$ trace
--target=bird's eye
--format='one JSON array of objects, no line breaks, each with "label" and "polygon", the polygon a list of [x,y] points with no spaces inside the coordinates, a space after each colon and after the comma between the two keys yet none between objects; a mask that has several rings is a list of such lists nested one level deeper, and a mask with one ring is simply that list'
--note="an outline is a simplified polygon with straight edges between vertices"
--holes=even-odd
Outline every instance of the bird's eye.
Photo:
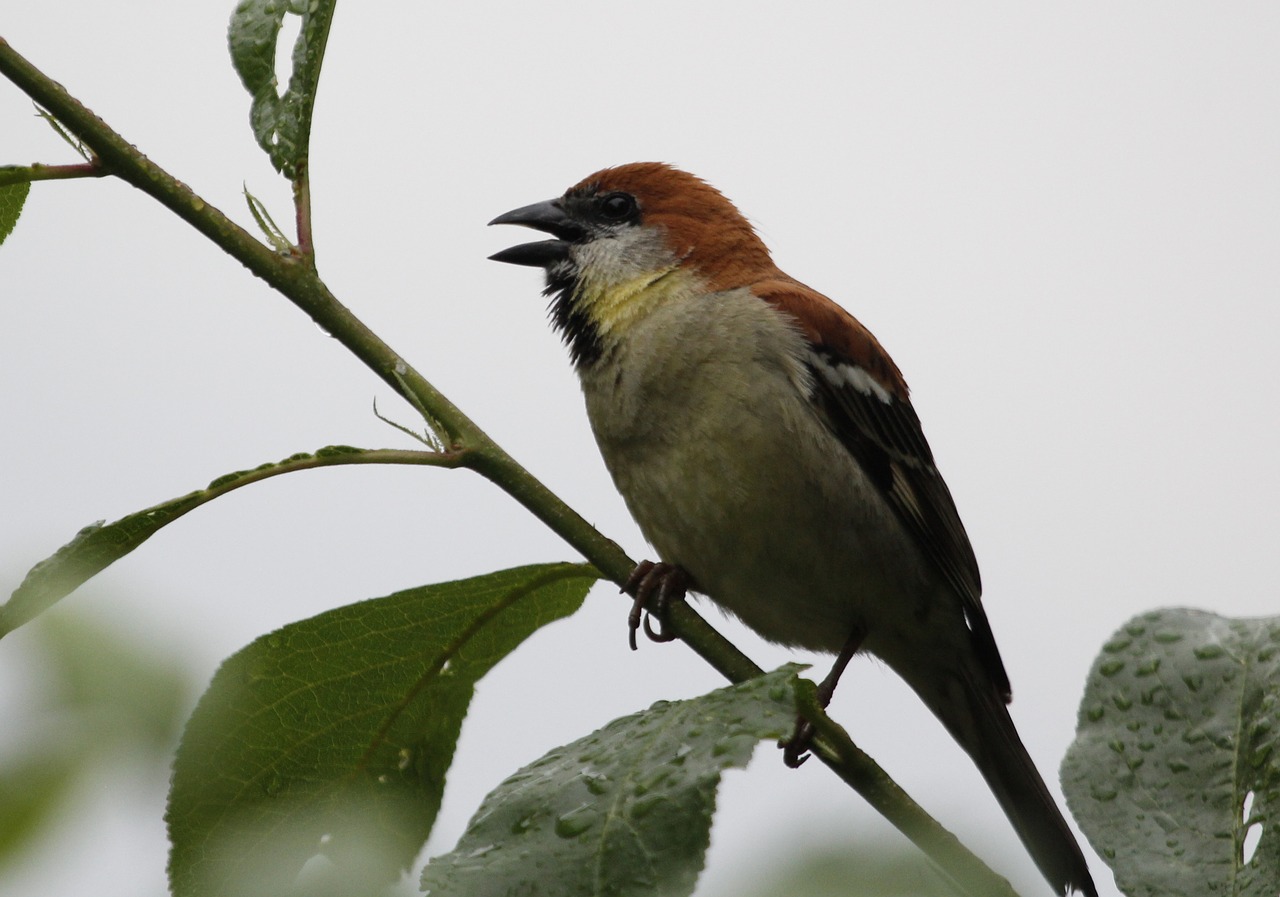
[{"label": "bird's eye", "polygon": [[614,192],[603,197],[599,203],[600,214],[603,219],[610,222],[619,222],[627,219],[634,215],[637,208],[636,199],[629,194],[622,192]]}]

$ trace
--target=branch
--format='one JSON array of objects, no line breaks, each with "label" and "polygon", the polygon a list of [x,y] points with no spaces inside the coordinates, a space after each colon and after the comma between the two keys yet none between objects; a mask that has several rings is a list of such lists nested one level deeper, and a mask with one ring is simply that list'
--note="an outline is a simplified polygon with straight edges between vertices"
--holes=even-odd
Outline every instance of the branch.
[{"label": "branch", "polygon": [[[106,172],[121,178],[161,203],[286,297],[383,380],[443,431],[437,434],[461,466],[468,467],[494,483],[564,539],[613,582],[623,584],[636,565],[616,543],[601,534],[512,458],[459,409],[333,296],[312,265],[310,254],[280,254],[263,244],[154,163],[0,38],[0,72],[49,112],[92,151]],[[888,778],[869,757],[855,748],[845,735],[831,750],[819,753],[823,760],[929,855],[947,863],[957,881],[967,876],[950,865],[959,856],[963,867],[985,869],[988,881],[1002,881],[956,841],[953,851],[941,851],[930,837],[921,842],[921,826],[902,827],[900,818],[929,818],[900,789],[883,787]],[[764,672],[684,602],[672,604],[665,621],[671,631],[730,681],[741,682]],[[999,893],[980,889],[975,894]],[[931,818],[930,826],[942,830]]]},{"label": "branch", "polygon": [[29,166],[0,166],[0,187],[10,186],[16,184],[45,180],[75,179],[104,177],[110,173],[94,162],[72,164],[50,165],[35,163]]},{"label": "branch", "polygon": [[933,860],[950,881],[965,893],[987,897],[1017,897],[1009,882],[995,873],[972,853],[950,832],[923,810],[873,759],[854,744],[847,732],[827,715],[817,700],[817,687],[808,680],[798,678],[796,686],[797,703],[802,715],[813,724],[816,737],[812,752]]},{"label": "branch", "polygon": [[[296,305],[320,327],[349,350],[386,383],[443,430],[439,435],[446,448],[462,453],[462,464],[492,481],[574,547],[612,581],[622,585],[636,565],[616,543],[602,535],[503,450],[488,435],[350,311],[327,288],[307,259],[272,250],[145,156],[140,151],[0,38],[0,71],[95,153],[104,172],[121,178],[164,205]],[[731,681],[743,681],[763,672],[685,604],[669,614],[672,631]]]}]

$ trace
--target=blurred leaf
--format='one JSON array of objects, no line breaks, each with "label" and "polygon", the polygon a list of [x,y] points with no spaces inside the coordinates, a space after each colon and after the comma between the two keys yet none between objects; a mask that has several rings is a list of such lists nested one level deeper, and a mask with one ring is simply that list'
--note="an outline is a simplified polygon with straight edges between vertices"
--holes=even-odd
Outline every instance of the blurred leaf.
[{"label": "blurred leaf", "polygon": [[53,555],[34,566],[4,605],[0,605],[0,638],[34,618],[111,564],[133,551],[163,527],[197,507],[241,486],[280,474],[332,464],[350,463],[356,458],[373,452],[346,446],[328,446],[312,454],[298,453],[282,461],[221,476],[205,488],[124,517],[106,526],[101,520],[86,527]]},{"label": "blurred leaf", "polygon": [[48,616],[34,631],[29,675],[18,678],[21,710],[6,721],[9,735],[22,732],[23,739],[0,756],[0,862],[15,856],[47,833],[59,807],[73,805],[83,781],[125,762],[134,763],[140,755],[152,762],[166,762],[176,739],[187,688],[186,675],[178,662],[137,635],[81,614]]},{"label": "blurred leaf", "polygon": [[[1113,868],[1118,886],[1128,895],[1201,896],[1207,894],[1274,896],[1280,888],[1280,826],[1270,822],[1280,817],[1280,755],[1275,749],[1280,727],[1280,618],[1234,620],[1195,610],[1169,609],[1139,615],[1115,633],[1094,663],[1081,707],[1076,738],[1062,765],[1063,787],[1074,816],[1095,849]],[[1242,860],[1246,832],[1256,824],[1262,831],[1250,863]]]},{"label": "blurred leaf", "polygon": [[19,218],[30,189],[30,182],[24,182],[0,187],[0,243],[1,245],[13,230]]},{"label": "blurred leaf", "polygon": [[904,840],[898,844],[880,843],[861,843],[787,849],[780,845],[776,857],[752,857],[752,865],[763,868],[763,873],[752,878],[745,888],[734,890],[735,897],[915,897],[955,897],[957,892],[931,865],[921,852]]},{"label": "blurred leaf", "polygon": [[[251,126],[258,144],[268,153],[275,168],[291,180],[297,180],[306,165],[313,108],[327,39],[335,4],[334,0],[244,0],[236,8],[231,19],[228,38],[233,65],[252,98]],[[275,72],[276,48],[285,14],[302,16],[301,28],[292,50],[292,72],[287,89],[281,94]]]},{"label": "blurred leaf", "polygon": [[718,785],[723,769],[746,766],[760,739],[775,739],[791,731],[796,713],[791,684],[799,667],[788,666],[767,675],[690,700],[657,704],[644,712],[619,719],[583,739],[552,751],[507,779],[486,797],[453,852],[432,859],[423,874],[423,887],[432,897],[547,894],[562,897],[691,894],[704,862]]},{"label": "blurred leaf", "polygon": [[82,613],[53,615],[36,631],[47,658],[42,673],[51,684],[60,710],[93,725],[97,732],[86,739],[85,750],[101,751],[107,738],[128,744],[130,753],[145,745],[167,755],[172,749],[186,705],[189,686],[188,677],[178,660],[135,634]]},{"label": "blurred leaf", "polygon": [[36,839],[45,832],[54,814],[71,792],[77,774],[82,768],[81,757],[78,751],[45,748],[16,758],[7,758],[0,766],[0,864],[16,858]]},{"label": "blurred leaf", "polygon": [[306,860],[323,852],[350,892],[371,893],[397,878],[419,852],[434,822],[460,727],[478,679],[538,628],[577,610],[599,573],[587,565],[555,564],[514,569],[462,581],[417,588],[333,610],[262,637],[224,662],[193,714],[176,757],[167,817],[171,839],[170,878],[175,895],[278,895],[287,894]]}]

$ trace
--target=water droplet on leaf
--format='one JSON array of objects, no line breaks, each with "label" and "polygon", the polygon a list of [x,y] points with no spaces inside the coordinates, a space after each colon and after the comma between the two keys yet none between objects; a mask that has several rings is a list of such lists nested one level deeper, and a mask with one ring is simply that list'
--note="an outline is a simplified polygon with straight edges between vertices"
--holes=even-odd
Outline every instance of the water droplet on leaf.
[{"label": "water droplet on leaf", "polygon": [[563,838],[572,838],[581,835],[593,826],[598,818],[598,812],[594,807],[584,804],[564,814],[557,818],[554,829],[556,834]]}]

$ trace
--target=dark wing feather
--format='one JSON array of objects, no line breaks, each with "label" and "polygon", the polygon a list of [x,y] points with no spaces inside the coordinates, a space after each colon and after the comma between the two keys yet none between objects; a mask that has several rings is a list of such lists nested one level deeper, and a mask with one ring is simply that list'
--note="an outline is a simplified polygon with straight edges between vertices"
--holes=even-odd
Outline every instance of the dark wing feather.
[{"label": "dark wing feather", "polygon": [[[778,282],[756,292],[780,310],[794,316],[813,347],[809,363],[813,373],[815,404],[833,431],[871,477],[921,549],[959,596],[972,634],[975,650],[998,692],[1008,701],[1012,690],[981,601],[981,584],[977,562],[950,492],[938,470],[901,376],[878,342],[861,324],[825,297],[799,284]],[[805,326],[806,320],[812,321],[816,310],[828,319],[820,330]]]}]

